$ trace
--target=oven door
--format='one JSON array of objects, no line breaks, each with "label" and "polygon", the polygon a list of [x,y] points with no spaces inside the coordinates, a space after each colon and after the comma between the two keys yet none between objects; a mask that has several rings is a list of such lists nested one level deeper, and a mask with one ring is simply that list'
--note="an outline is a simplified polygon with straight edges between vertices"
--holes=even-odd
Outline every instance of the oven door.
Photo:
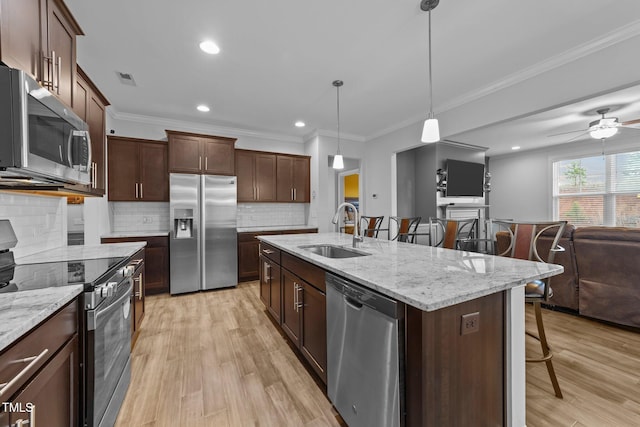
[{"label": "oven door", "polygon": [[133,313],[131,305],[132,282],[129,276],[118,287],[116,294],[102,303],[94,310],[87,310],[87,405],[86,420],[89,426],[113,425],[127,390],[130,376],[129,366],[131,342],[131,317]]}]

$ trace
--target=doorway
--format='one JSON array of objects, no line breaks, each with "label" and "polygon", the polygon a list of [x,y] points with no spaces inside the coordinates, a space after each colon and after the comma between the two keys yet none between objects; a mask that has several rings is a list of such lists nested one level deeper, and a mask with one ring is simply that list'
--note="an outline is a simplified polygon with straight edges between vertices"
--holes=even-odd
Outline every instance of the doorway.
[{"label": "doorway", "polygon": [[[338,197],[337,204],[345,202],[353,204],[360,214],[361,210],[360,204],[361,200],[360,191],[360,169],[352,169],[350,170],[342,171],[338,173]],[[353,233],[355,217],[355,213],[349,208],[345,208],[343,212],[343,222],[344,226],[339,230],[351,234]]]}]

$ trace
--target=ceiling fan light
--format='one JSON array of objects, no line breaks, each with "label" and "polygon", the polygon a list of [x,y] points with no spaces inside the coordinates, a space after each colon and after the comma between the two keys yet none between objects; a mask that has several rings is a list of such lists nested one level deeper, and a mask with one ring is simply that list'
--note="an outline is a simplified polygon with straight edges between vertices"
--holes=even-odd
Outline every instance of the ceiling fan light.
[{"label": "ceiling fan light", "polygon": [[438,120],[434,118],[430,118],[425,120],[422,134],[421,141],[425,143],[432,143],[440,141],[440,134],[439,129]]},{"label": "ceiling fan light", "polygon": [[603,139],[611,137],[617,133],[619,128],[615,127],[599,127],[590,131],[590,136],[595,139]]},{"label": "ceiling fan light", "polygon": [[344,163],[343,156],[340,154],[336,154],[333,159],[333,163],[332,165],[333,169],[344,169]]}]

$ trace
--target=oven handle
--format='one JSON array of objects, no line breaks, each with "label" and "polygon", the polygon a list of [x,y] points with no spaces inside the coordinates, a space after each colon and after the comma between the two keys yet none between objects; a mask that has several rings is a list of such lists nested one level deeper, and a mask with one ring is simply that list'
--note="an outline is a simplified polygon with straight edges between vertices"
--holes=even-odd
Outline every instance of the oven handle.
[{"label": "oven handle", "polygon": [[101,313],[111,310],[114,307],[118,305],[123,301],[131,297],[132,287],[131,282],[129,282],[129,286],[127,286],[127,291],[117,300],[108,305],[103,308],[99,307],[95,309],[87,311],[87,330],[91,331],[95,330],[97,325],[98,319]]}]

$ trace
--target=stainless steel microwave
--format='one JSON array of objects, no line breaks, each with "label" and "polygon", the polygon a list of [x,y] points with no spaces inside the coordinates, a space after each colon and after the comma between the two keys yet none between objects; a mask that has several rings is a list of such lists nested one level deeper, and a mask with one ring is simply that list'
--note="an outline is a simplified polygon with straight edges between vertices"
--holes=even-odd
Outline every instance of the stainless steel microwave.
[{"label": "stainless steel microwave", "polygon": [[65,105],[23,71],[6,67],[0,65],[0,178],[30,178],[46,182],[59,182],[77,184],[91,184],[91,147],[87,124]]}]

